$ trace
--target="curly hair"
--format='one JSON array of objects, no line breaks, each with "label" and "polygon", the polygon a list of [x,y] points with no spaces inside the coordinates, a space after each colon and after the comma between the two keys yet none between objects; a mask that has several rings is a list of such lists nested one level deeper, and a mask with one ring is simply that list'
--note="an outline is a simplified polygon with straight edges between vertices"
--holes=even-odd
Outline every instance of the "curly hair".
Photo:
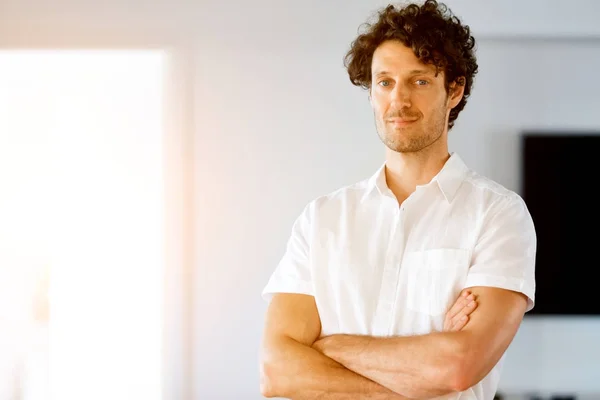
[{"label": "curly hair", "polygon": [[456,119],[467,103],[478,67],[475,55],[475,38],[471,36],[469,27],[461,24],[460,20],[445,5],[434,0],[426,0],[422,5],[412,4],[402,7],[390,5],[377,12],[378,18],[375,23],[366,23],[362,25],[366,29],[352,42],[351,47],[343,60],[352,84],[369,90],[371,86],[371,65],[375,49],[384,41],[395,40],[412,49],[415,55],[422,63],[434,65],[438,71],[443,70],[445,77],[445,86],[447,93],[452,82],[464,87],[464,95],[458,105],[451,110],[449,118],[449,130],[453,126]]}]

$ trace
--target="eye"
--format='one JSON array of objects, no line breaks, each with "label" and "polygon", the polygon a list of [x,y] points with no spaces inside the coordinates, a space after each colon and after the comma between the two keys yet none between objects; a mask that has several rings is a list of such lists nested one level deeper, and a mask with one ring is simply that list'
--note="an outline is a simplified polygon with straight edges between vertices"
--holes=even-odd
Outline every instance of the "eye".
[{"label": "eye", "polygon": [[383,80],[379,82],[379,85],[384,86],[384,87],[389,86],[390,83],[389,80]]},{"label": "eye", "polygon": [[421,80],[417,80],[416,83],[419,86],[424,86],[429,84],[430,83],[426,80],[420,79]]}]

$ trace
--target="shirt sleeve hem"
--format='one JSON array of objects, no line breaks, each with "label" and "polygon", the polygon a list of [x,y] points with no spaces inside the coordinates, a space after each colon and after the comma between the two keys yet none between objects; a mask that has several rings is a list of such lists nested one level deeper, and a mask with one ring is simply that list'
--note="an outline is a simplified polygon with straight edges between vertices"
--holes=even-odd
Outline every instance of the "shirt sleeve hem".
[{"label": "shirt sleeve hem", "polygon": [[295,281],[293,282],[279,282],[276,284],[268,284],[264,289],[262,293],[262,298],[269,303],[275,293],[287,293],[302,294],[314,296],[313,288],[311,282],[301,281]]},{"label": "shirt sleeve hem", "polygon": [[534,307],[535,301],[535,291],[532,285],[528,284],[525,280],[511,277],[504,277],[479,274],[470,274],[467,278],[464,288],[478,286],[491,287],[495,287],[522,293],[527,296],[527,305],[526,312],[528,312]]}]

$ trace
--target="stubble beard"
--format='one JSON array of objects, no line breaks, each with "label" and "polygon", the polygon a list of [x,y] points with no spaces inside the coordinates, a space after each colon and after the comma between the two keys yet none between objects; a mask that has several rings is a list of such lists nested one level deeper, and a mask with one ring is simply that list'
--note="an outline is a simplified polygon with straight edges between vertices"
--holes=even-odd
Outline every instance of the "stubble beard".
[{"label": "stubble beard", "polygon": [[421,151],[425,149],[440,139],[444,132],[446,127],[446,109],[442,105],[432,116],[429,121],[424,121],[420,119],[414,123],[399,129],[395,129],[385,122],[386,117],[378,119],[377,128],[378,135],[380,139],[386,147],[395,152],[404,153],[413,153]]}]

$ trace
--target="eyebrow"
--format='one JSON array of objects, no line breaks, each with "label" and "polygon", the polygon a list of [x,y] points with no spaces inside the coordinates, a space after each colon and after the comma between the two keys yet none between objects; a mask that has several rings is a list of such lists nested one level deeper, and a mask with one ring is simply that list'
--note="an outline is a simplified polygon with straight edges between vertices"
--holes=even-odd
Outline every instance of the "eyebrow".
[{"label": "eyebrow", "polygon": [[[431,70],[427,69],[415,69],[408,72],[409,75],[414,75],[431,74],[435,74],[435,72]],[[375,71],[375,76],[389,75],[390,74],[388,71],[382,70],[384,71]]]}]

